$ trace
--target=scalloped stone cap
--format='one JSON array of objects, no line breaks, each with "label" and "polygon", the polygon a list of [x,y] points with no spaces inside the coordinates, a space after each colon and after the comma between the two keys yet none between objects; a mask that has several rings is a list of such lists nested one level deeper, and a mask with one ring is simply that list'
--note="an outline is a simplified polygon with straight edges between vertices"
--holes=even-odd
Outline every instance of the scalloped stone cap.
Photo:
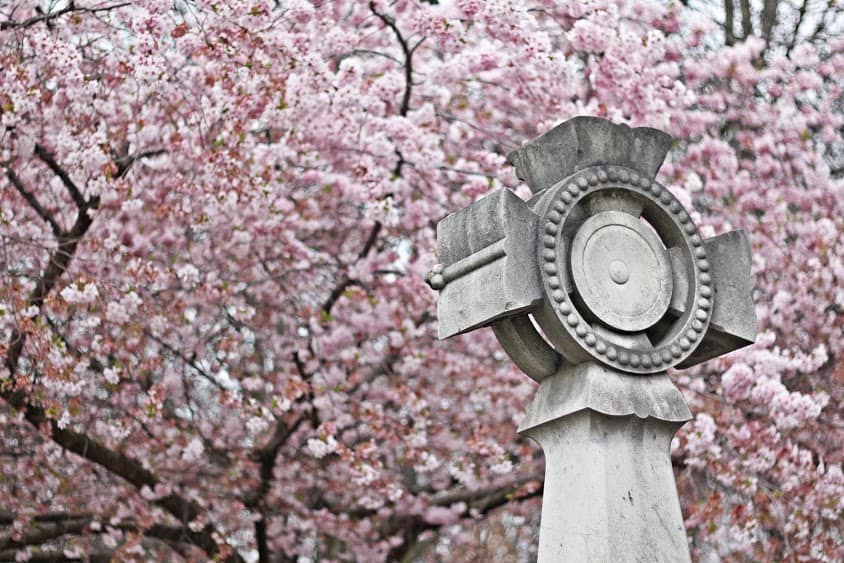
[{"label": "scalloped stone cap", "polygon": [[579,116],[562,123],[508,155],[506,160],[515,167],[516,176],[526,182],[534,194],[546,189],[576,171],[598,164],[609,164],[624,165],[635,169],[653,179],[672,144],[672,136],[653,128],[646,127],[632,128],[597,117]]},{"label": "scalloped stone cap", "polygon": [[612,416],[622,416],[635,415],[640,418],[650,417],[664,421],[682,423],[692,419],[691,413],[684,398],[665,372],[648,375],[635,375],[625,374],[593,362],[585,362],[574,366],[566,366],[554,375],[543,380],[518,430],[522,433],[546,423],[586,409]]}]

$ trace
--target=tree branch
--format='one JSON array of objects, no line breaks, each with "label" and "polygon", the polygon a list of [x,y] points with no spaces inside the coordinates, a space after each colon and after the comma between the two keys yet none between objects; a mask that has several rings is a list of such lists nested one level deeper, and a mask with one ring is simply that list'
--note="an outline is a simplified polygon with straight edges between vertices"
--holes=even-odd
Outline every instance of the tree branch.
[{"label": "tree branch", "polygon": [[753,30],[751,16],[750,5],[749,0],[740,0],[741,19],[742,27],[743,38],[745,39],[753,34]]},{"label": "tree branch", "polygon": [[725,16],[724,28],[725,30],[725,43],[729,46],[735,44],[734,19],[734,7],[733,0],[724,0]]},{"label": "tree branch", "polygon": [[17,548],[19,549],[28,546],[40,545],[65,535],[79,535],[83,533],[92,520],[89,516],[82,518],[69,518],[52,522],[40,522],[32,529],[27,531],[20,540],[13,539],[9,536],[4,537],[0,537],[0,551]]},{"label": "tree branch", "polygon": [[394,18],[382,14],[376,10],[374,2],[370,2],[369,5],[371,12],[393,31],[399,43],[405,58],[404,63],[405,87],[399,113],[403,116],[408,114],[412,88],[412,57],[413,53],[421,44],[424,40],[424,37],[411,48],[402,34],[397,25]]},{"label": "tree branch", "polygon": [[[432,504],[440,506],[447,506],[462,502],[472,505],[476,503],[478,509],[490,503],[490,499],[496,499],[514,494],[517,490],[535,479],[526,478],[519,478],[512,482],[504,485],[494,486],[477,489],[469,489],[454,491],[448,491],[438,494],[431,500]],[[485,510],[490,510],[505,503],[500,503]],[[539,490],[543,488],[540,485]]]},{"label": "tree branch", "polygon": [[796,44],[798,37],[800,28],[803,22],[807,10],[808,0],[803,0],[798,10],[798,17],[794,27],[793,33],[786,50],[786,56],[790,56],[791,53]]},{"label": "tree branch", "polygon": [[187,357],[185,354],[169,344],[148,330],[143,330],[144,335],[157,343],[168,352],[186,364],[193,369],[200,375],[221,391],[226,389],[218,381],[192,358]]},{"label": "tree branch", "polygon": [[[161,482],[153,473],[146,469],[136,460],[109,448],[99,442],[80,432],[60,428],[54,420],[49,419],[43,409],[26,403],[20,404],[10,403],[15,407],[23,410],[25,419],[37,429],[46,424],[50,427],[52,440],[65,449],[106,469],[111,473],[125,480],[138,489],[146,486],[154,490]],[[152,502],[166,510],[179,521],[187,524],[196,518],[202,510],[198,504],[175,493],[165,496]],[[214,540],[212,524],[208,523],[199,533],[184,527],[184,536],[193,544],[202,549],[212,557],[221,552],[221,546]],[[241,561],[240,557],[234,550],[227,560],[232,561]],[[2,395],[9,402],[8,392]]]},{"label": "tree branch", "polygon": [[115,162],[117,166],[117,171],[115,175],[117,179],[124,177],[128,172],[136,161],[146,158],[158,156],[167,152],[165,149],[151,149],[149,150],[141,151],[131,155],[126,152],[118,156]]},{"label": "tree branch", "polygon": [[[75,224],[69,232],[63,232],[59,239],[58,247],[51,256],[47,267],[42,275],[38,279],[28,298],[28,305],[36,307],[40,310],[46,297],[67,269],[81,239],[92,224],[92,219],[84,208],[79,210]],[[26,339],[25,334],[15,328],[11,333],[10,343],[6,354],[5,363],[9,373],[10,380],[14,381],[18,365]],[[4,393],[3,397],[12,404],[23,405],[23,396],[21,391],[12,391],[11,394]]]},{"label": "tree branch", "polygon": [[811,41],[816,41],[822,33],[826,30],[827,22],[827,16],[831,11],[833,14],[833,21],[835,21],[835,17],[840,11],[837,7],[836,9],[837,4],[836,0],[828,0],[827,4],[822,13],[819,19],[820,20],[810,38]]},{"label": "tree branch", "polygon": [[[421,39],[411,48],[399,29],[394,19],[377,11],[374,2],[370,2],[369,7],[372,13],[394,32],[404,55],[404,62],[405,86],[399,112],[403,117],[408,114],[412,90],[412,56],[416,49],[421,45],[425,38]],[[340,282],[332,291],[322,306],[322,310],[325,315],[329,315],[333,307],[348,287],[360,283],[346,276]],[[363,248],[358,256],[359,260],[365,258],[373,247],[382,228],[382,222],[376,221]],[[399,159],[393,172],[393,176],[400,176],[402,166],[405,161],[397,148]]]},{"label": "tree branch", "polygon": [[[26,560],[30,563],[55,563],[76,562],[97,563],[109,563],[112,559],[114,552],[110,550],[95,550],[84,555],[76,556],[69,556],[65,554],[63,550],[32,550]],[[18,550],[14,549],[0,552],[0,561],[15,561]]]},{"label": "tree branch", "polygon": [[[30,519],[37,522],[56,522],[71,519],[92,518],[92,514],[87,512],[81,513],[55,512],[47,512],[30,517]],[[4,511],[0,513],[0,526],[5,526],[12,525],[18,515],[12,512]]]},{"label": "tree branch", "polygon": [[279,449],[284,445],[289,438],[299,427],[305,418],[301,416],[289,423],[280,419],[277,424],[273,435],[264,446],[252,452],[250,458],[260,463],[260,483],[254,493],[244,500],[244,506],[252,510],[257,509],[261,514],[261,518],[255,522],[255,533],[260,563],[270,563],[270,554],[267,535],[267,513],[265,503],[266,496],[270,489],[273,478],[274,469]]},{"label": "tree branch", "polygon": [[364,246],[360,252],[358,258],[362,259],[366,257],[372,249],[383,226],[380,221],[376,221],[372,228],[366,241]]},{"label": "tree branch", "polygon": [[[36,283],[28,298],[28,305],[36,307],[40,310],[46,297],[54,287],[58,280],[66,271],[81,239],[87,232],[93,221],[88,213],[88,209],[98,207],[99,197],[86,201],[67,173],[44,148],[36,143],[35,152],[62,181],[70,192],[77,206],[77,216],[74,224],[70,231],[62,231],[58,237],[58,247],[51,256],[47,267]],[[5,360],[10,379],[14,380],[18,364],[26,339],[25,335],[18,330],[13,330]],[[13,404],[22,404],[23,396],[3,397]]]},{"label": "tree branch", "polygon": [[[9,536],[0,537],[0,553],[14,553],[13,550],[43,544],[66,535],[82,535],[87,532],[93,534],[104,533],[99,531],[93,531],[90,527],[95,520],[94,514],[88,513],[74,513],[52,512],[30,518],[33,526],[24,532],[19,540],[13,539]],[[190,542],[188,535],[189,529],[183,526],[171,526],[160,524],[155,524],[145,529],[140,528],[137,523],[130,519],[110,526],[121,530],[134,532],[166,543],[176,550],[181,552],[185,544]],[[6,512],[0,514],[0,525],[10,526],[14,521],[16,514]]]},{"label": "tree branch", "polygon": [[20,21],[9,20],[0,22],[0,30],[15,28],[27,28],[37,24],[43,22],[49,26],[52,20],[56,19],[63,15],[74,12],[79,13],[87,13],[92,14],[100,12],[105,12],[131,5],[131,2],[125,2],[108,6],[93,8],[77,8],[72,0],[66,7],[57,11],[45,13]]},{"label": "tree branch", "polygon": [[[16,387],[17,369],[27,336],[19,330],[13,330],[6,354],[5,362],[12,385],[0,391],[0,396],[14,408],[24,413],[24,418],[38,430],[46,425],[51,431],[51,439],[63,448],[99,465],[139,489],[146,486],[153,490],[160,482],[158,478],[135,460],[119,452],[112,450],[83,433],[59,427],[57,423],[48,416],[42,407],[30,403],[24,389]],[[61,180],[70,193],[77,207],[77,216],[73,229],[58,236],[59,244],[43,274],[38,279],[28,298],[28,305],[41,309],[46,297],[55,286],[58,280],[67,270],[81,240],[93,222],[87,210],[98,206],[98,199],[86,200],[67,173],[43,147],[36,145],[35,153]],[[199,505],[176,494],[172,493],[153,502],[169,512],[179,521],[187,523],[195,519],[201,512]],[[190,541],[213,557],[223,551],[213,537],[213,528],[210,523],[197,533],[188,529],[186,534]],[[232,561],[242,561],[239,555],[234,549],[226,559]]]},{"label": "tree branch", "polygon": [[322,310],[325,315],[329,315],[333,307],[339,299],[348,288],[356,285],[360,285],[359,281],[346,277],[336,286],[334,288],[322,306]]},{"label": "tree branch", "polygon": [[776,25],[777,17],[777,12],[779,0],[764,0],[764,4],[761,19],[761,24],[762,36],[765,42],[767,48],[770,43],[774,26]]},{"label": "tree branch", "polygon": [[[345,290],[354,285],[360,285],[359,281],[349,278],[347,275],[332,291],[322,306],[322,310],[325,315],[329,315],[333,307],[345,291]],[[358,255],[358,260],[364,259],[372,250],[383,227],[381,221],[376,221],[373,226],[362,249]]]},{"label": "tree branch", "polygon": [[[463,501],[468,505],[464,515],[468,516],[479,513],[485,514],[510,502],[519,502],[538,497],[542,495],[544,486],[539,486],[534,490],[520,496],[516,496],[518,490],[532,480],[529,479],[519,479],[514,482],[505,485],[476,490],[467,490],[443,493],[432,499],[432,504],[440,506],[449,506]],[[385,536],[391,536],[401,532],[404,540],[401,544],[391,550],[388,557],[389,561],[400,561],[413,546],[422,532],[439,528],[441,525],[428,523],[419,515],[394,518],[389,521]]]},{"label": "tree branch", "polygon": [[22,181],[11,167],[7,166],[6,169],[7,177],[19,193],[39,216],[43,220],[50,226],[54,234],[57,238],[61,237],[65,232],[59,225],[53,216],[44,208],[33,194],[25,189]]},{"label": "tree branch", "polygon": [[81,192],[64,169],[60,166],[52,155],[40,144],[36,144],[34,152],[61,180],[69,192],[77,207],[81,211],[87,210],[91,204],[86,200]]}]

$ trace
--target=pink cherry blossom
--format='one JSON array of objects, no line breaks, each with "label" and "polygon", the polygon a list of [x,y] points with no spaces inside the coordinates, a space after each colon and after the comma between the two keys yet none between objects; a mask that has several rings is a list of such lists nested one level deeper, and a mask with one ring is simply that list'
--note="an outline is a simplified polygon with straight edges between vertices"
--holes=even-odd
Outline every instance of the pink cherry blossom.
[{"label": "pink cherry blossom", "polygon": [[[673,376],[696,415],[678,434],[672,452],[693,557],[703,560],[842,560],[841,534],[844,320],[844,196],[841,103],[844,43],[838,8],[808,3],[799,28],[800,7],[777,1],[776,23],[766,38],[761,3],[751,3],[752,35],[745,37],[739,9],[729,38],[721,4],[598,1],[312,2],[3,2],[0,9],[0,476],[0,559],[110,558],[117,560],[399,560],[429,545],[421,560],[443,551],[473,560],[495,560],[477,538],[504,537],[512,560],[533,559],[543,468],[541,451],[514,432],[536,387],[508,361],[489,330],[437,342],[435,297],[423,280],[436,259],[436,222],[499,187],[530,195],[505,161],[508,152],[565,119],[582,114],[664,129],[677,139],[657,179],[673,190],[706,236],[744,227],[752,240],[754,289],[760,332],[756,345]],[[48,529],[68,531],[37,544]]]}]

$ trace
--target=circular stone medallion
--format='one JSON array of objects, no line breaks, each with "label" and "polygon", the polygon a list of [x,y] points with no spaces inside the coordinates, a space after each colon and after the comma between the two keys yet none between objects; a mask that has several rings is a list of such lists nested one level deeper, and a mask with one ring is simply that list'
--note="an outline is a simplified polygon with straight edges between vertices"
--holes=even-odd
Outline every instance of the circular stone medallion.
[{"label": "circular stone medallion", "polygon": [[614,329],[630,332],[644,330],[655,324],[666,312],[670,303],[673,287],[672,271],[665,248],[657,236],[646,224],[629,214],[618,211],[605,211],[592,216],[581,225],[574,238],[571,250],[571,269],[576,289],[583,302],[596,317]]}]

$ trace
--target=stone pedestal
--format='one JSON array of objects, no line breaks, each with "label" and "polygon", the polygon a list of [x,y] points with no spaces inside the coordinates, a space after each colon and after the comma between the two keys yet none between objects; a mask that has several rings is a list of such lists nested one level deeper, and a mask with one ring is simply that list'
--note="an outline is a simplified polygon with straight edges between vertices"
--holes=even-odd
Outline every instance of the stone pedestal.
[{"label": "stone pedestal", "polygon": [[634,377],[590,362],[563,369],[543,381],[519,431],[539,443],[545,453],[546,469],[539,543],[539,563],[564,562],[676,562],[691,561],[669,453],[670,442],[674,434],[690,416],[686,403],[665,373]]}]

